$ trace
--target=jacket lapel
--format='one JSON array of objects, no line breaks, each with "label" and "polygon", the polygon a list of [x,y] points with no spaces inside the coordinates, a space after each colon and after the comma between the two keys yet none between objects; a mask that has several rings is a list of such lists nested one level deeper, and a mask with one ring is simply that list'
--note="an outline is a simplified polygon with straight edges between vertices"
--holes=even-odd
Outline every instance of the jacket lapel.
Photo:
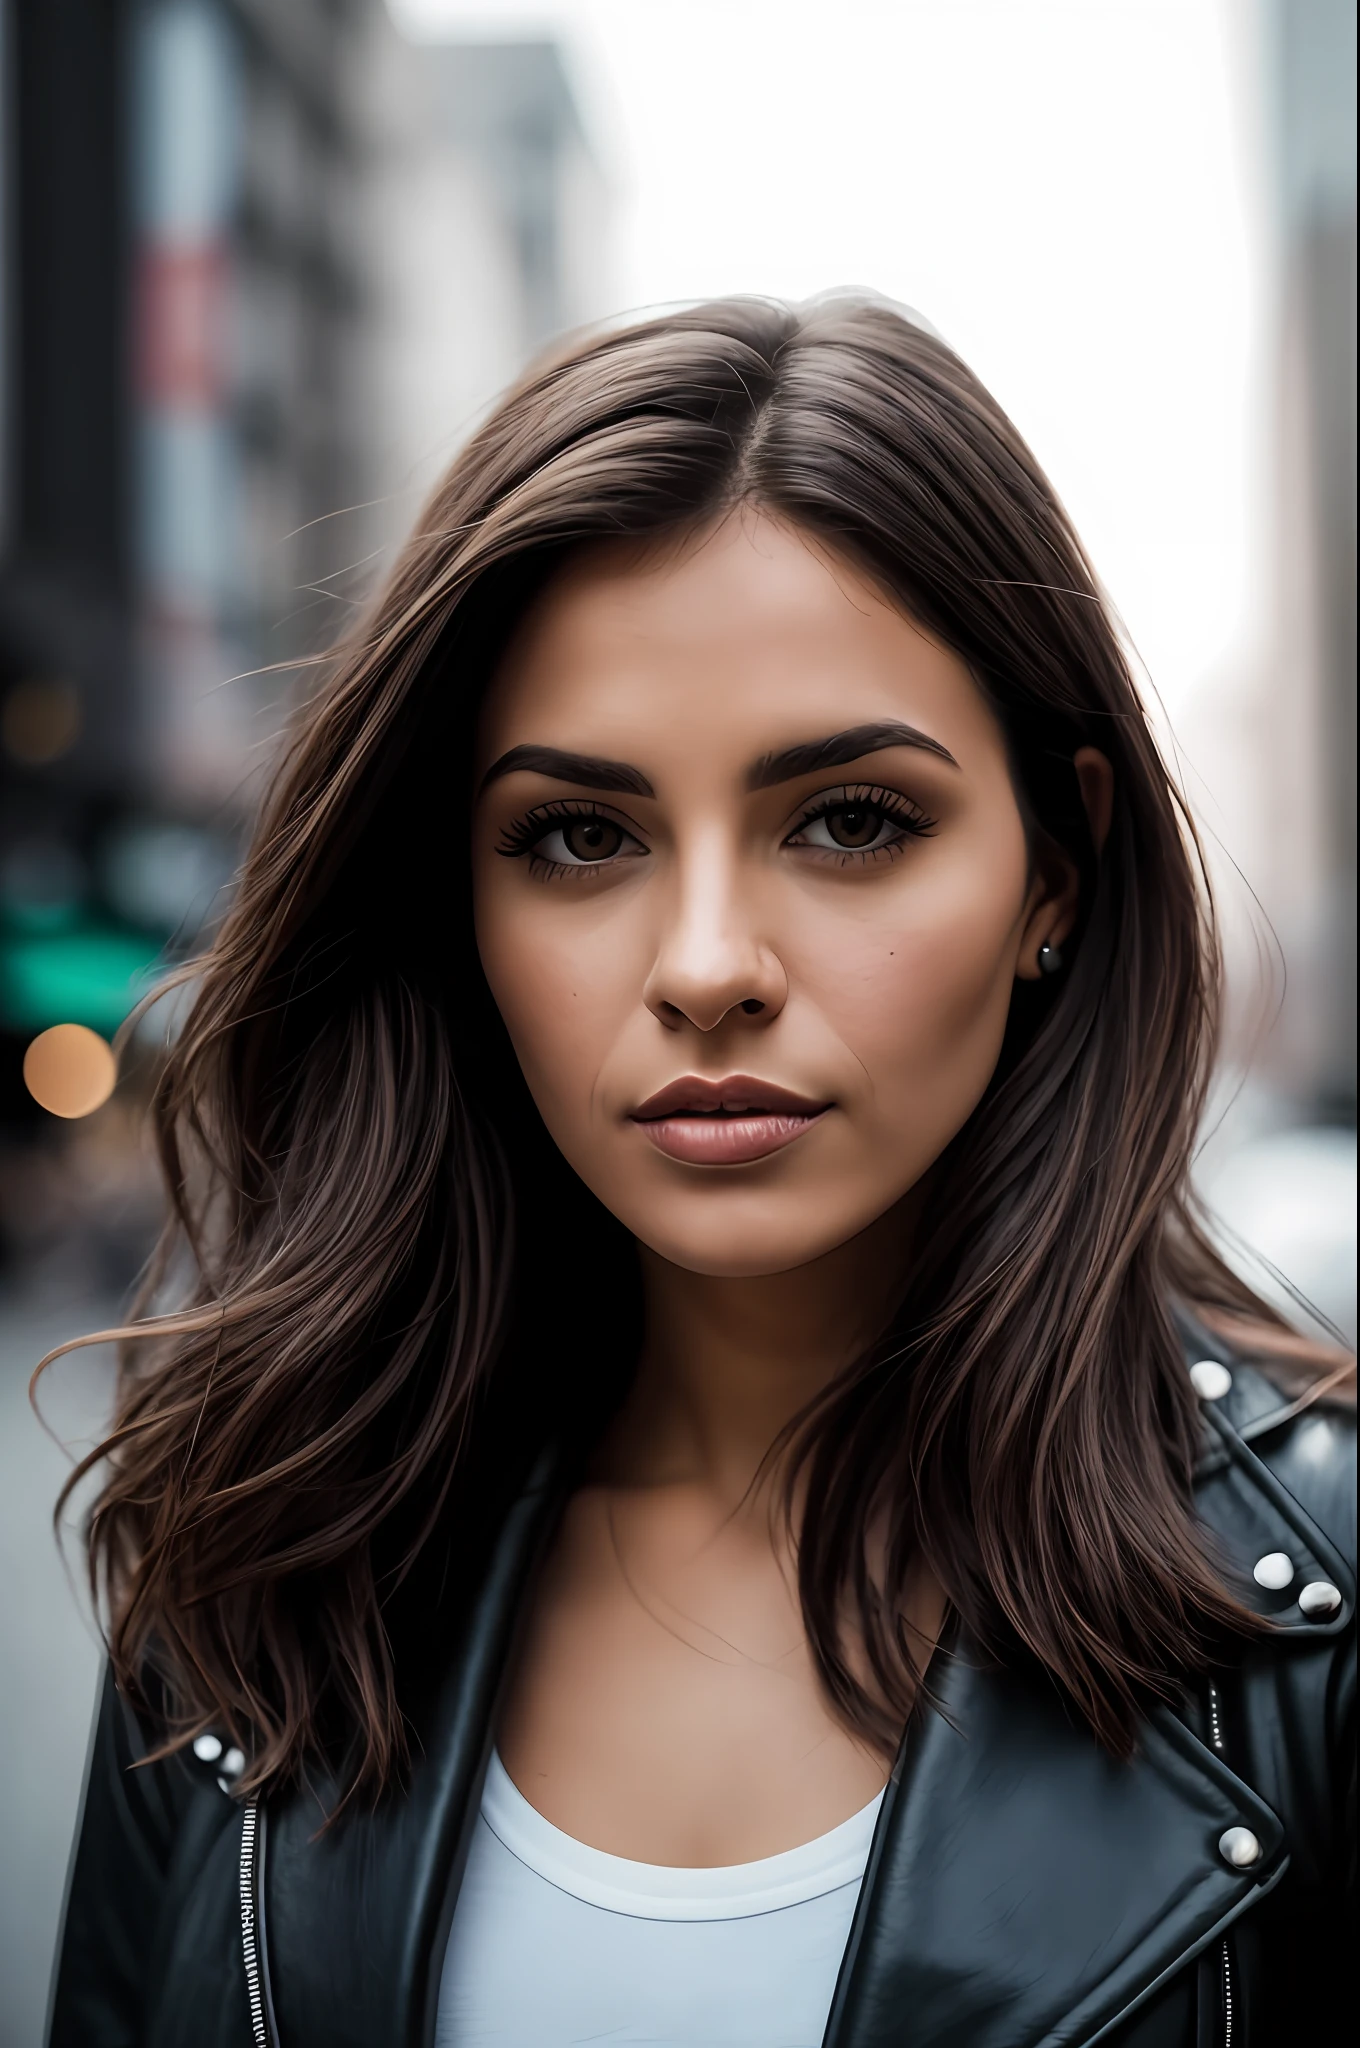
[{"label": "jacket lapel", "polygon": [[326,1800],[300,1794],[269,1805],[263,1932],[280,2042],[326,2042],[329,2048],[426,2048],[432,2041],[443,1956],[493,1737],[496,1711],[529,1581],[558,1518],[567,1484],[566,1459],[548,1451],[505,1520],[474,1602],[464,1613],[450,1642],[436,1644],[435,1663],[446,1673],[420,1725],[409,1793],[385,1798],[377,1810],[351,1811],[320,1834]]},{"label": "jacket lapel", "polygon": [[[941,1710],[915,1717],[884,1803],[825,2038],[827,2048],[1079,2048],[1135,2009],[1283,1875],[1282,1830],[1276,1816],[1169,1712],[1153,1716],[1136,1759],[1124,1766],[1109,1759],[1070,1715],[1047,1680],[1010,1666],[1001,1679],[962,1645],[933,1664],[930,1678]],[[1252,1872],[1232,1869],[1217,1851],[1220,1834],[1239,1823],[1257,1835],[1265,1854]]]}]

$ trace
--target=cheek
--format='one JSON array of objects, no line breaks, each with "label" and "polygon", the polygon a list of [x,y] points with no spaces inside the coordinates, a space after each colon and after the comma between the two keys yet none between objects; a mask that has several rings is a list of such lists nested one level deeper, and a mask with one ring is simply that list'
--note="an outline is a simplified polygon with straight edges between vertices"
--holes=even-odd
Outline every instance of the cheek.
[{"label": "cheek", "polygon": [[808,983],[823,1014],[864,1071],[867,1092],[884,1118],[962,1124],[980,1097],[995,1067],[1010,1007],[1027,891],[1023,842],[1016,848],[998,849],[995,858],[930,878],[932,884],[886,892],[883,906],[868,920],[829,920],[808,963]]},{"label": "cheek", "polygon": [[475,894],[476,933],[483,970],[536,1103],[558,1142],[564,1141],[592,1098],[596,1077],[627,1011],[637,978],[628,951],[603,904],[541,905],[515,887],[498,887],[495,876],[478,883]]}]

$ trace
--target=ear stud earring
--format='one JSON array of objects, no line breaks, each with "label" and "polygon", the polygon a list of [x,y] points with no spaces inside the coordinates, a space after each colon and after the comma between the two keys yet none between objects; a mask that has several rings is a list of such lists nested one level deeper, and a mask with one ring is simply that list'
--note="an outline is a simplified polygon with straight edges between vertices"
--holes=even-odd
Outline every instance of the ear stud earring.
[{"label": "ear stud earring", "polygon": [[1050,976],[1060,971],[1063,964],[1063,957],[1058,947],[1046,941],[1038,949],[1038,965],[1042,973]]}]

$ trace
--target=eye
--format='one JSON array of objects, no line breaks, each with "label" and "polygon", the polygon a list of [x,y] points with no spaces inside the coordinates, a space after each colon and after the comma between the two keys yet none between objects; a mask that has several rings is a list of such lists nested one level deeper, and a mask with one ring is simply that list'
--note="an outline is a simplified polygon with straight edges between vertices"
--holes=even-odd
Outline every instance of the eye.
[{"label": "eye", "polygon": [[593,816],[574,820],[547,833],[537,841],[534,851],[542,858],[565,864],[589,865],[608,859],[620,852],[627,836],[619,826],[607,819]]},{"label": "eye", "polygon": [[887,836],[896,836],[897,827],[876,806],[863,803],[848,803],[830,808],[808,823],[801,835],[808,844],[832,845],[842,850],[864,851],[873,848]]},{"label": "eye", "polygon": [[498,851],[509,857],[529,856],[531,865],[551,872],[576,871],[605,866],[619,858],[642,854],[646,850],[621,824],[583,804],[580,808],[556,805],[539,808],[507,828]]},{"label": "eye", "polygon": [[934,829],[933,821],[905,798],[887,790],[842,791],[818,800],[787,839],[786,844],[847,856],[889,854],[909,837],[926,835]]}]

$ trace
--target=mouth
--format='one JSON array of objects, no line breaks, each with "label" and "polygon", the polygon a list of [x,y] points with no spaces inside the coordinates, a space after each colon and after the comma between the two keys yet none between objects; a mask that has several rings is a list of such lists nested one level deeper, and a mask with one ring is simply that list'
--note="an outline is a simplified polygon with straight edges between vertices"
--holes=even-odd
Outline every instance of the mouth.
[{"label": "mouth", "polygon": [[831,1105],[806,1098],[775,1084],[736,1074],[716,1081],[690,1075],[667,1085],[632,1112],[632,1118],[653,1145],[668,1156],[689,1163],[708,1165],[736,1165],[758,1160],[784,1148],[813,1126]]}]

